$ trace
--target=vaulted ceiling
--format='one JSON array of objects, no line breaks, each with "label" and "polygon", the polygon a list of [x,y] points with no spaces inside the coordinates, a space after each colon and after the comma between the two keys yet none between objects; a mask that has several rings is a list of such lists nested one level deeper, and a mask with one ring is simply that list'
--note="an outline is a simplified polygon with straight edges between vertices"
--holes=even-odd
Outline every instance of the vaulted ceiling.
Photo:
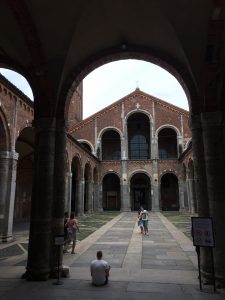
[{"label": "vaulted ceiling", "polygon": [[[150,52],[155,58],[154,62],[163,65],[163,60],[170,71],[176,70],[184,81],[186,76],[197,90],[201,92],[205,80],[204,76],[206,60],[216,60],[219,52],[221,65],[225,58],[225,51],[218,52],[217,50],[224,50],[224,1],[202,0],[88,0],[68,0],[64,1],[42,0],[3,0],[0,4],[0,65],[17,70],[27,78],[33,88],[37,78],[47,73],[55,94],[55,99],[60,95],[63,89],[68,88],[72,81],[79,72],[83,74],[98,66],[97,59],[105,54],[113,53],[112,49],[122,53],[128,53],[128,57],[134,51]],[[85,65],[88,69],[82,72]],[[114,58],[119,59],[119,55]],[[99,63],[104,64],[104,60]],[[127,57],[122,55],[121,58]]]}]

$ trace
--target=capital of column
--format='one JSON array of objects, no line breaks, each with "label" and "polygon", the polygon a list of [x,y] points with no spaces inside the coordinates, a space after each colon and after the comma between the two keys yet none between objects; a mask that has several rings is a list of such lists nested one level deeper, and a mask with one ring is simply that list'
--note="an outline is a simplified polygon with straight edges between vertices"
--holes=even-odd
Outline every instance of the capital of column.
[{"label": "capital of column", "polygon": [[11,159],[18,160],[19,154],[17,152],[13,151],[0,151],[0,159]]},{"label": "capital of column", "polygon": [[223,112],[219,111],[214,111],[216,112],[207,112],[201,113],[201,119],[202,127],[203,129],[211,127],[218,127],[223,126],[224,122],[224,116]]}]

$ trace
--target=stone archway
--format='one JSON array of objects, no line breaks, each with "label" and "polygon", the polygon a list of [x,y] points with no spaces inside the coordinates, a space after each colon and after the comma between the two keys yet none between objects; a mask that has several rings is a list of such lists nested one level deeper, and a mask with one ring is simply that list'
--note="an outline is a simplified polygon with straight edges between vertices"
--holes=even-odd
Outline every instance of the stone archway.
[{"label": "stone archway", "polygon": [[30,214],[31,200],[33,180],[33,175],[34,153],[34,128],[28,127],[23,129],[20,133],[18,139],[17,137],[16,145],[15,149],[18,154],[17,170],[16,189],[15,201],[14,218],[16,220],[26,220],[30,219]]},{"label": "stone archway", "polygon": [[85,166],[84,171],[84,205],[83,209],[84,213],[86,213],[90,212],[92,204],[91,206],[91,168],[89,163],[88,162]]},{"label": "stone archway", "polygon": [[175,210],[178,211],[179,209],[179,195],[178,184],[178,180],[177,176],[171,173],[165,173],[161,178],[160,190],[161,194],[161,202],[160,200],[161,208],[162,210],[171,211]]},{"label": "stone archway", "polygon": [[103,210],[120,210],[121,206],[120,191],[120,181],[119,177],[115,174],[114,173],[110,173],[105,175],[102,182],[103,190]]},{"label": "stone archway", "polygon": [[141,206],[147,210],[151,210],[152,206],[151,201],[152,203],[151,194],[151,183],[149,178],[146,174],[142,173],[137,173],[132,176],[132,177],[130,181],[130,188],[131,206],[131,210],[138,210]]},{"label": "stone archway", "polygon": [[72,174],[72,178],[71,195],[71,212],[74,212],[76,216],[79,212],[79,199],[80,201],[79,192],[79,182],[81,175],[81,167],[79,158],[76,156],[75,156],[72,161],[71,170]]}]

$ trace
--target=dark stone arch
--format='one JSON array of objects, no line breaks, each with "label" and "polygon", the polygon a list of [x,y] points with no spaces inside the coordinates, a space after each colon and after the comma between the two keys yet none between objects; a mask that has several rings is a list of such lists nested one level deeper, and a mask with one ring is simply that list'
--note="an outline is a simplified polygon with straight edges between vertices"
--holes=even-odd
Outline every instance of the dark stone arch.
[{"label": "dark stone arch", "polygon": [[178,180],[177,176],[171,173],[165,173],[161,178],[160,188],[161,198],[160,204],[162,210],[169,211],[179,210],[179,197]]},{"label": "dark stone arch", "polygon": [[74,212],[76,216],[77,215],[79,211],[79,180],[81,176],[81,165],[79,157],[75,156],[72,161],[71,167],[72,177],[71,196],[71,212]]},{"label": "dark stone arch", "polygon": [[102,136],[102,160],[120,160],[121,158],[121,142],[119,133],[115,130],[111,129],[109,129],[105,131]]},{"label": "dark stone arch", "polygon": [[103,210],[120,210],[121,206],[120,191],[120,181],[119,176],[113,173],[109,173],[104,176],[102,184],[103,188]]},{"label": "dark stone arch", "polygon": [[159,159],[176,159],[178,158],[177,143],[177,134],[175,130],[171,128],[164,128],[160,130],[158,134],[158,145]]},{"label": "dark stone arch", "polygon": [[129,116],[127,121],[128,141],[128,155],[129,159],[150,159],[150,151],[151,153],[150,147],[151,143],[150,140],[150,121],[147,115],[143,113],[138,112]]},{"label": "dark stone arch", "polygon": [[131,206],[131,210],[138,210],[141,205],[144,209],[151,210],[152,205],[151,192],[151,185],[150,178],[144,173],[135,173],[131,178],[130,182],[130,186]]},{"label": "dark stone arch", "polygon": [[34,132],[34,128],[30,127],[25,127],[20,133],[16,141],[15,149],[18,154],[17,171],[15,200],[14,217],[15,220],[29,220],[30,218],[31,201],[33,182],[34,158],[34,140],[35,136]]},{"label": "dark stone arch", "polygon": [[90,211],[91,207],[91,197],[90,193],[91,185],[91,167],[89,163],[86,163],[84,170],[84,213],[88,213]]},{"label": "dark stone arch", "polygon": [[98,53],[93,54],[92,56],[85,60],[78,66],[77,66],[67,79],[65,82],[61,92],[60,101],[58,108],[59,113],[60,112],[64,111],[66,117],[68,113],[69,105],[71,99],[74,92],[82,80],[90,73],[96,69],[108,63],[118,61],[118,60],[133,59],[141,60],[155,64],[164,69],[174,76],[178,81],[181,85],[185,92],[189,103],[190,111],[197,113],[200,109],[199,97],[199,92],[196,87],[195,83],[190,72],[187,72],[187,67],[179,63],[174,57],[170,57],[163,52],[157,51],[157,52],[150,48],[144,46],[130,45],[126,45],[126,49],[122,48],[120,43],[119,46],[112,48],[106,49]]}]

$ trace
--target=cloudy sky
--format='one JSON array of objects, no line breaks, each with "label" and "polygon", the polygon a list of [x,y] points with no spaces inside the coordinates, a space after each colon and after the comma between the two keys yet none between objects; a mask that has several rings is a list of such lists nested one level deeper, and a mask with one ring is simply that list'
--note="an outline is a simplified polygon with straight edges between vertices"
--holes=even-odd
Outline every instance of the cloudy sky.
[{"label": "cloudy sky", "polygon": [[[169,73],[163,69],[157,66],[147,62],[134,60],[124,60],[116,62],[109,63],[97,69],[88,75],[84,80],[84,92],[83,96],[84,102],[84,112],[83,114],[84,118],[88,117],[101,109],[122,98],[135,90],[137,86],[144,92],[166,101],[182,108],[188,110],[188,104],[186,96],[182,88],[176,79]],[[0,73],[6,77],[15,85],[25,93],[29,98],[33,99],[32,92],[26,80],[16,73],[8,70],[0,69]]]}]

